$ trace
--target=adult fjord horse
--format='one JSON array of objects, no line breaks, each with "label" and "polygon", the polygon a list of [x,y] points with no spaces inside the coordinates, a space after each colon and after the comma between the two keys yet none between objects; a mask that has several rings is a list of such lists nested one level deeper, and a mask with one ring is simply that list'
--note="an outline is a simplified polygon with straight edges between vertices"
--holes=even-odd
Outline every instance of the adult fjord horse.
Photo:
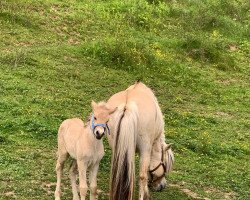
[{"label": "adult fjord horse", "polygon": [[136,150],[140,153],[139,190],[139,199],[141,200],[150,199],[148,185],[154,187],[152,188],[158,191],[163,189],[166,185],[165,173],[167,173],[171,170],[174,159],[173,153],[169,145],[165,144],[164,125],[163,116],[156,98],[151,89],[142,83],[139,81],[125,90],[115,94],[108,100],[108,104],[113,107],[118,107],[118,109],[110,119],[109,124],[111,131],[111,135],[108,137],[109,143],[113,150],[112,157],[111,183],[110,194],[110,200],[131,200],[133,199],[135,168],[135,152]]}]

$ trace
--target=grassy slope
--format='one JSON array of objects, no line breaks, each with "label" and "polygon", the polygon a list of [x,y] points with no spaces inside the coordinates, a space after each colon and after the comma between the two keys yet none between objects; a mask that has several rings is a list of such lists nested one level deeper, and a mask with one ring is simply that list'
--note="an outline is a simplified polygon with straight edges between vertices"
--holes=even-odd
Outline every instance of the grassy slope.
[{"label": "grassy slope", "polygon": [[[57,128],[63,119],[77,116],[82,117],[89,113],[91,99],[99,100],[106,99],[115,92],[124,89],[138,78],[153,88],[158,98],[165,116],[167,141],[174,143],[176,158],[175,171],[169,176],[169,182],[191,190],[203,197],[214,199],[224,199],[227,192],[231,199],[250,199],[250,170],[249,151],[250,147],[249,122],[250,95],[249,68],[249,5],[245,0],[234,1],[168,1],[163,2],[137,1],[70,1],[65,2],[53,0],[42,1],[20,0],[2,0],[0,4],[0,104],[1,115],[0,120],[0,199],[53,199],[55,176],[54,172]],[[99,177],[99,187],[108,193],[110,150],[107,147],[105,157],[102,162]],[[160,193],[153,193],[154,199],[193,199],[173,185]],[[64,199],[71,196],[69,181],[65,175],[64,186]],[[101,199],[107,199],[106,195],[101,195]]]}]

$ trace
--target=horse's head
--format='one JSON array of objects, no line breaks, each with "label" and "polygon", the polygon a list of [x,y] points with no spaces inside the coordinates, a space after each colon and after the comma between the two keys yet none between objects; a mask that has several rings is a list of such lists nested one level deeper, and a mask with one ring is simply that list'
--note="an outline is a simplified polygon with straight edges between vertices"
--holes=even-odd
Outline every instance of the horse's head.
[{"label": "horse's head", "polygon": [[91,102],[93,113],[91,119],[91,128],[93,132],[93,133],[97,139],[101,139],[104,135],[106,131],[107,132],[109,133],[109,128],[107,124],[109,120],[111,114],[115,112],[117,108],[111,108],[106,104],[108,103],[102,102],[97,103],[93,101]]},{"label": "horse's head", "polygon": [[173,152],[171,148],[171,144],[168,144],[168,145],[164,143],[161,148],[161,151],[156,151],[153,156],[152,154],[150,165],[149,176],[149,186],[154,189],[152,190],[159,191],[160,191],[166,187],[166,181],[165,177],[166,173],[168,173],[172,170],[172,166],[174,161],[174,157]]}]

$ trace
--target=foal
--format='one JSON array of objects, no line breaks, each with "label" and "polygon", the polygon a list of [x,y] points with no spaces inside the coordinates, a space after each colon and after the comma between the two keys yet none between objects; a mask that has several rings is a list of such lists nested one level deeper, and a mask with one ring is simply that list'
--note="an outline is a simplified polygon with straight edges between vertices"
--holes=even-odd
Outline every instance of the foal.
[{"label": "foal", "polygon": [[60,188],[61,182],[62,172],[64,165],[64,163],[69,156],[73,158],[73,161],[70,168],[69,175],[71,181],[73,197],[73,200],[79,200],[76,183],[77,169],[78,167],[79,174],[79,178],[80,192],[81,200],[85,200],[86,195],[88,188],[87,183],[86,172],[88,168],[90,172],[89,178],[90,188],[90,200],[95,200],[97,192],[97,174],[99,166],[100,161],[104,155],[104,149],[103,144],[101,139],[105,133],[110,131],[107,125],[110,115],[117,109],[110,109],[105,102],[95,103],[93,100],[91,104],[93,110],[93,114],[89,122],[85,126],[82,120],[76,118],[70,119],[63,121],[59,129],[58,134],[58,157],[56,167],[57,179],[57,183],[55,193],[55,200],[60,200],[60,196],[61,192]]}]

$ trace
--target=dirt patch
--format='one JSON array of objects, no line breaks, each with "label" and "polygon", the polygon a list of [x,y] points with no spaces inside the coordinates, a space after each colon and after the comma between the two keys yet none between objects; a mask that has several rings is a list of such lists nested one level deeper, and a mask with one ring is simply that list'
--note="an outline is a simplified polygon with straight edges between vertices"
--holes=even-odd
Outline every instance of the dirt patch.
[{"label": "dirt patch", "polygon": [[221,80],[217,80],[216,82],[222,85],[227,85],[225,86],[229,85],[234,84],[238,82],[236,79],[225,79]]},{"label": "dirt patch", "polygon": [[7,192],[6,192],[3,194],[7,197],[17,198],[15,194],[15,192],[11,191]]},{"label": "dirt patch", "polygon": [[224,199],[229,200],[229,199],[231,200],[236,199],[236,195],[238,195],[234,192],[224,192],[217,190],[219,189],[211,188],[205,188],[205,192],[207,193],[211,193],[219,195],[224,197]]},{"label": "dirt patch", "polygon": [[236,198],[237,194],[238,193],[232,192],[227,192],[229,193],[224,193],[225,200],[226,199],[232,199],[230,200],[234,199],[233,200],[238,198]]},{"label": "dirt patch", "polygon": [[68,41],[68,44],[75,45],[81,44],[80,43],[80,41],[76,39],[72,38],[71,37]]},{"label": "dirt patch", "polygon": [[180,184],[170,184],[170,187],[174,187],[179,189],[186,194],[191,197],[195,199],[211,200],[210,198],[202,197],[198,196],[200,195],[196,193],[190,190],[191,189],[184,188],[184,184],[182,183]]},{"label": "dirt patch", "polygon": [[[233,192],[223,192],[215,188],[213,188],[209,187],[211,188],[206,188],[204,189],[205,193],[210,194],[215,194],[217,196],[221,196],[222,198],[223,199],[228,200],[232,200],[236,199],[237,193]],[[189,189],[185,188],[185,182],[182,182],[178,184],[170,184],[170,187],[174,187],[177,188],[182,191],[182,192],[195,199],[210,200],[212,199],[206,197],[202,197],[198,194],[194,192]]]},{"label": "dirt patch", "polygon": [[57,185],[56,184],[56,183],[49,182],[49,183],[44,182],[43,184],[42,182],[42,188],[46,191],[48,195],[54,194],[54,191],[52,187]]},{"label": "dirt patch", "polygon": [[229,46],[229,50],[233,52],[238,50],[238,47],[236,45],[232,44],[230,45]]},{"label": "dirt patch", "polygon": [[217,111],[215,114],[216,116],[221,117],[227,118],[231,118],[234,117],[230,114],[225,112]]}]

